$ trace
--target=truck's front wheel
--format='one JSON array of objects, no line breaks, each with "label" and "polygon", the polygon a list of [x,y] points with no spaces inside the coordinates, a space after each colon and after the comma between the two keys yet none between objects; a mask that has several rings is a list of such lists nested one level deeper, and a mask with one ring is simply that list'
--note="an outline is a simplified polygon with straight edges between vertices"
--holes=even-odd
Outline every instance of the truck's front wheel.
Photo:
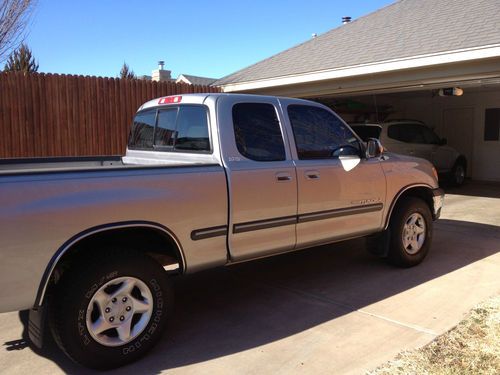
[{"label": "truck's front wheel", "polygon": [[172,301],[172,294],[166,274],[160,265],[146,255],[128,250],[111,249],[101,252],[99,256],[83,262],[65,272],[58,286],[49,308],[51,328],[55,339],[62,350],[75,361],[89,367],[100,369],[108,369],[118,367],[133,361],[147,352],[158,340],[165,325]]},{"label": "truck's front wheel", "polygon": [[391,219],[390,236],[390,244],[388,258],[390,262],[398,266],[405,267],[410,267],[419,264],[426,256],[429,250],[431,243],[433,231],[433,225],[431,213],[427,204],[421,199],[413,197],[408,197],[397,206]]}]

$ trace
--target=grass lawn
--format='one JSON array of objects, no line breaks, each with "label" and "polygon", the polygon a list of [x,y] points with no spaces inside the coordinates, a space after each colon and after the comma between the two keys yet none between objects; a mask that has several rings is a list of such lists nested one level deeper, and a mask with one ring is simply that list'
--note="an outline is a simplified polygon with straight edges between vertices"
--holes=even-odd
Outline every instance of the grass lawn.
[{"label": "grass lawn", "polygon": [[427,345],[417,350],[402,352],[393,360],[370,372],[371,375],[396,374],[436,374],[441,375],[450,374],[488,374],[495,375],[500,374],[500,296],[495,296],[474,308],[457,326],[439,337]]}]

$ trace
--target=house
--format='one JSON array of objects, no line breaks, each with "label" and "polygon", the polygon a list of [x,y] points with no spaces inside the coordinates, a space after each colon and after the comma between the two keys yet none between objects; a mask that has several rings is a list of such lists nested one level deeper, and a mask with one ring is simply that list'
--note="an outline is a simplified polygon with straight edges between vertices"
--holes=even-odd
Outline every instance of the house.
[{"label": "house", "polygon": [[[449,144],[465,154],[469,162],[468,175],[474,179],[500,181],[500,2],[496,0],[400,0],[363,17],[344,24],[334,29],[216,81],[214,85],[221,86],[224,92],[256,93],[307,98],[320,101],[334,108],[348,121],[370,120],[377,121],[390,118],[409,118],[421,120],[435,127],[437,133],[448,140]],[[456,96],[461,90],[464,95]]]},{"label": "house", "polygon": [[[163,82],[166,81],[178,83],[183,83],[191,85],[198,85],[209,86],[214,83],[218,79],[191,75],[181,74],[175,79],[171,77],[171,71],[166,69],[165,68],[165,61],[158,61],[158,69],[153,70],[150,78],[154,81],[159,81]],[[143,77],[148,77],[147,75]]]},{"label": "house", "polygon": [[192,85],[198,85],[209,86],[214,83],[217,79],[204,77],[197,76],[184,74],[180,74],[176,79],[176,83],[186,83]]}]

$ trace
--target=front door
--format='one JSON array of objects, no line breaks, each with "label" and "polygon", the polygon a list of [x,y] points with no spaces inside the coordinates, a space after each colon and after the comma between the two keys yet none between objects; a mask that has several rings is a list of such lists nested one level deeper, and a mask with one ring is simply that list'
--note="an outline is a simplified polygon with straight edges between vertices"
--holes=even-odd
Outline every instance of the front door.
[{"label": "front door", "polygon": [[290,104],[285,108],[294,135],[292,149],[296,162],[298,189],[298,206],[297,247],[303,247],[375,232],[382,227],[383,204],[386,190],[385,176],[378,158],[369,159],[363,158],[361,144],[348,127],[333,113],[320,106]]}]

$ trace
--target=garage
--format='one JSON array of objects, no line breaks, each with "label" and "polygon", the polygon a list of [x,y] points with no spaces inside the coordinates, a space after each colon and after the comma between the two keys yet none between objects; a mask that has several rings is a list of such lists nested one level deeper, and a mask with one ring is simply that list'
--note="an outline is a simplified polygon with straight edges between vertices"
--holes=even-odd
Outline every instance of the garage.
[{"label": "garage", "polygon": [[396,119],[417,120],[434,129],[440,139],[445,138],[447,145],[457,150],[467,161],[466,173],[468,178],[480,181],[500,181],[500,23],[500,7],[495,0],[472,2],[458,0],[454,2],[407,0],[400,1],[360,18],[347,23],[305,42],[223,78],[215,83],[226,92],[234,92],[288,96],[315,100],[330,106],[348,122],[382,122]]},{"label": "garage", "polygon": [[[450,146],[466,158],[466,178],[482,181],[500,181],[500,150],[498,116],[500,109],[500,80],[479,80],[475,82],[456,82],[450,87],[439,86],[417,90],[353,95],[343,95],[320,97],[314,99],[332,108],[349,124],[394,122],[403,124],[407,120],[415,120],[421,122],[432,129],[440,139],[444,138],[446,146]],[[442,160],[450,157],[443,153],[433,161],[437,167],[440,162],[452,166],[455,160]],[[440,144],[423,148],[439,155]],[[430,158],[426,154],[418,154],[418,145],[415,156]],[[415,149],[414,144],[408,143],[408,149]]]}]

